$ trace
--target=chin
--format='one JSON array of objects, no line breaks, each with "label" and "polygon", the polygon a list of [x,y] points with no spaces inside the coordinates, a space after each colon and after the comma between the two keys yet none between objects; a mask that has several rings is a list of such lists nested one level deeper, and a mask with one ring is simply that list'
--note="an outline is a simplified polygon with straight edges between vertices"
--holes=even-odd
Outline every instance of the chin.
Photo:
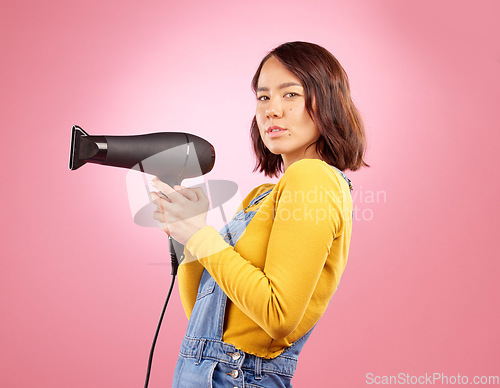
[{"label": "chin", "polygon": [[273,154],[278,155],[285,153],[288,151],[289,153],[289,147],[286,147],[285,145],[274,142],[275,143],[268,144],[264,143],[265,147]]},{"label": "chin", "polygon": [[282,149],[278,147],[274,147],[272,148],[266,147],[269,151],[270,152],[275,155],[281,155],[287,152],[285,151],[287,150]]}]

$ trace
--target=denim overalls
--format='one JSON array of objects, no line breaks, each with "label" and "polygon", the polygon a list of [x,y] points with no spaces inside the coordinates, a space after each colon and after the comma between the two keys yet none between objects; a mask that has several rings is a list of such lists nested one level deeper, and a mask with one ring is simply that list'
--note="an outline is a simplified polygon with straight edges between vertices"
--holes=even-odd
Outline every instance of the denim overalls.
[{"label": "denim overalls", "polygon": [[[286,349],[274,359],[265,359],[237,350],[233,345],[222,342],[224,320],[227,297],[208,272],[204,269],[199,285],[197,299],[189,321],[186,334],[181,345],[180,353],[175,369],[172,388],[262,388],[286,388],[291,387],[291,381],[296,368],[299,353],[311,333],[312,329]],[[234,217],[220,232],[226,242],[234,247],[256,212],[243,209],[237,213]],[[249,207],[263,200],[273,189],[259,195],[251,201]],[[351,183],[342,172],[338,170],[346,180],[351,190]]]}]

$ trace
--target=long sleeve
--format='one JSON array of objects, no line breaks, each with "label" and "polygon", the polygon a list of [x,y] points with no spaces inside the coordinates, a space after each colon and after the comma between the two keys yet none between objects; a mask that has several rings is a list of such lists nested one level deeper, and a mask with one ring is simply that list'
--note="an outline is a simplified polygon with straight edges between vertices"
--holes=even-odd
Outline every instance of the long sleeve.
[{"label": "long sleeve", "polygon": [[[295,330],[303,318],[317,288],[320,277],[326,267],[343,269],[346,260],[339,266],[325,266],[335,237],[342,233],[345,214],[344,199],[345,193],[337,176],[326,163],[316,160],[304,159],[292,164],[273,189],[274,193],[267,205],[272,207],[272,212],[259,209],[251,222],[270,222],[271,226],[263,265],[255,265],[252,257],[242,256],[237,250],[226,243],[213,227],[205,227],[192,236],[186,245],[187,249],[211,275],[233,303],[252,320],[258,324],[271,338],[277,339],[286,337]],[[320,290],[320,294],[330,298],[334,290],[329,285],[327,290]],[[341,274],[335,274],[337,284]]]},{"label": "long sleeve", "polygon": [[200,280],[204,269],[200,262],[194,258],[185,247],[184,252],[185,257],[178,269],[178,275],[179,293],[183,308],[188,319],[190,318],[195,303]]},{"label": "long sleeve", "polygon": [[[180,298],[186,315],[189,320],[196,300],[199,284],[204,268],[200,262],[184,247],[184,259],[178,269],[178,281]],[[235,213],[243,209],[243,206],[247,206],[249,201],[259,194],[262,190],[266,189],[271,185],[265,184],[254,188],[247,196],[239,206]]]}]

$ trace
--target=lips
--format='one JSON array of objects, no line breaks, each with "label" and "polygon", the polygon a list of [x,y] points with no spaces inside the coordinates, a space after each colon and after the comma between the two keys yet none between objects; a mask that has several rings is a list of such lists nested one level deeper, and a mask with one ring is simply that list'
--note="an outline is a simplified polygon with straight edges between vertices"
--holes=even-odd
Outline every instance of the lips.
[{"label": "lips", "polygon": [[280,127],[275,125],[271,125],[273,126],[269,126],[266,130],[266,133],[270,134],[271,133],[279,133],[283,131],[286,131],[286,129]]},{"label": "lips", "polygon": [[269,126],[266,130],[266,134],[267,138],[271,140],[283,138],[284,135],[287,131],[288,130],[275,125],[271,125],[273,126]]}]

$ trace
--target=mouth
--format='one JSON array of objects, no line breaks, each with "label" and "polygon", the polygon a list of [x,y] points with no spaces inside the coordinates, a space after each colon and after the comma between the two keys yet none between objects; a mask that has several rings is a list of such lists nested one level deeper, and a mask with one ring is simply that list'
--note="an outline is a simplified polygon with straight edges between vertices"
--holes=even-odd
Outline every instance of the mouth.
[{"label": "mouth", "polygon": [[275,125],[271,125],[273,126],[269,126],[266,130],[266,133],[269,134],[276,134],[281,133],[287,130],[285,129]]}]

